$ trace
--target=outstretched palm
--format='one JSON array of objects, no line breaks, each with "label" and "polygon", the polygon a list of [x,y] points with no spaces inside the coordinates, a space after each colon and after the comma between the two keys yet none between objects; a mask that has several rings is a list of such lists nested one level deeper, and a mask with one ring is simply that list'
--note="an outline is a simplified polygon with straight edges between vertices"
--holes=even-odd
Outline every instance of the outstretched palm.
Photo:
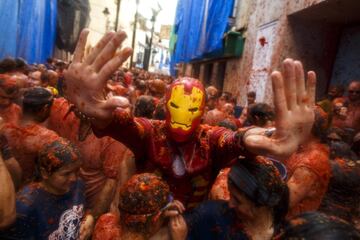
[{"label": "outstretched palm", "polygon": [[74,55],[73,61],[65,73],[65,85],[64,89],[66,98],[75,105],[77,109],[88,116],[104,122],[110,121],[113,110],[117,107],[125,107],[128,103],[127,99],[120,97],[112,97],[107,99],[104,91],[107,81],[110,77],[122,64],[131,54],[132,50],[126,47],[116,54],[116,51],[126,37],[125,32],[121,31],[116,33],[112,32],[106,34],[84,59],[84,51],[89,30],[83,30],[80,36]]},{"label": "outstretched palm", "polygon": [[244,140],[247,149],[257,154],[266,155],[271,155],[280,158],[286,158],[292,153],[297,150],[298,146],[309,138],[314,120],[315,89],[316,81],[316,76],[314,72],[308,72],[307,77],[307,86],[305,86],[305,79],[303,67],[301,62],[290,59],[286,59],[283,63],[283,73],[276,71],[271,74],[274,97],[274,102],[276,118],[275,123],[276,132],[270,137],[265,136],[263,130],[259,129],[250,129],[246,134]]}]

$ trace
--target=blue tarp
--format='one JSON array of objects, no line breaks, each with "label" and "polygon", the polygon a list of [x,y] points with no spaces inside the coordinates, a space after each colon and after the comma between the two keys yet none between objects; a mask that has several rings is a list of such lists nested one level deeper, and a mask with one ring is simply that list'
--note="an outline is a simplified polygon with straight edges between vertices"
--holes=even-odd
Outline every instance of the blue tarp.
[{"label": "blue tarp", "polygon": [[7,56],[16,56],[17,43],[16,38],[17,40],[17,21],[18,15],[19,1],[15,0],[2,0],[0,3],[0,59],[1,59]]},{"label": "blue tarp", "polygon": [[0,39],[0,58],[9,57],[22,57],[30,63],[41,62],[45,62],[46,58],[51,57],[55,43],[56,25],[56,0],[0,0],[0,30],[1,34]]},{"label": "blue tarp", "polygon": [[231,15],[233,10],[234,0],[178,0],[175,20],[172,38],[176,39],[175,47],[171,57],[171,71],[174,75],[174,66],[180,62],[187,62],[201,58],[212,53],[222,51],[223,47],[223,39],[224,33],[229,29],[229,18]]}]

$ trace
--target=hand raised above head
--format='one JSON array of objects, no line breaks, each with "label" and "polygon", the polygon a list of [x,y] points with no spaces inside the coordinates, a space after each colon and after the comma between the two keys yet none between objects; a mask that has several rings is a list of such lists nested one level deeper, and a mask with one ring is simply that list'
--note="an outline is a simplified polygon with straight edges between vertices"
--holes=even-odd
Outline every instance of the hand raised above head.
[{"label": "hand raised above head", "polygon": [[84,57],[85,47],[89,32],[86,28],[81,34],[76,48],[74,54],[73,61],[69,67],[65,72],[65,86],[64,90],[66,98],[75,105],[77,109],[86,115],[100,121],[109,122],[111,118],[113,110],[117,107],[127,107],[129,103],[127,99],[122,97],[116,97],[106,98],[104,91],[107,81],[111,76],[123,63],[132,53],[132,48],[124,48],[118,52],[117,51],[126,37],[126,33],[122,31],[116,32],[110,32],[106,34],[102,38],[86,57]]},{"label": "hand raised above head", "polygon": [[259,128],[251,129],[247,131],[244,137],[244,142],[247,149],[256,154],[274,156],[278,158],[285,158],[297,150],[298,146],[306,141],[310,136],[314,120],[314,116],[316,76],[314,72],[311,71],[307,73],[307,83],[305,86],[305,79],[303,67],[300,61],[295,61],[291,59],[286,59],[283,63],[283,72],[275,71],[271,74],[275,111],[276,116],[275,125],[276,130],[270,137],[264,134],[266,129],[259,131]]}]

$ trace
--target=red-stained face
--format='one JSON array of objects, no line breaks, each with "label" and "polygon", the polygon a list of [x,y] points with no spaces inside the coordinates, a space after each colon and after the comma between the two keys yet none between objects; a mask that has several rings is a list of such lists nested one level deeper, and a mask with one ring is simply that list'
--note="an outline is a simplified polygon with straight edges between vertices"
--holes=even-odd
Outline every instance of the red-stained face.
[{"label": "red-stained face", "polygon": [[360,81],[354,82],[356,81],[352,82],[349,86],[348,93],[348,97],[351,102],[355,102],[360,100]]},{"label": "red-stained face", "polygon": [[242,193],[238,191],[236,187],[232,186],[232,184],[228,184],[228,188],[230,193],[230,197],[229,204],[230,208],[233,208],[238,215],[238,216],[243,218],[244,219],[251,219],[253,218],[253,214],[252,212],[255,208],[255,204]]},{"label": "red-stained face", "polygon": [[6,74],[0,74],[0,104],[1,106],[8,105],[11,103],[11,99],[16,98],[19,92],[19,89],[17,85],[16,79],[17,78]]},{"label": "red-stained face", "polygon": [[81,161],[75,161],[64,166],[50,175],[43,176],[43,184],[47,186],[48,189],[51,189],[51,192],[58,195],[62,195],[68,192],[69,192],[70,189],[72,185],[77,179],[78,173],[81,165]]},{"label": "red-stained face", "polygon": [[167,91],[166,96],[166,106],[167,112],[166,123],[171,137],[174,141],[179,142],[184,142],[188,140],[199,125],[204,112],[205,100],[205,92],[203,86],[199,80],[184,77],[177,80],[173,83]]}]

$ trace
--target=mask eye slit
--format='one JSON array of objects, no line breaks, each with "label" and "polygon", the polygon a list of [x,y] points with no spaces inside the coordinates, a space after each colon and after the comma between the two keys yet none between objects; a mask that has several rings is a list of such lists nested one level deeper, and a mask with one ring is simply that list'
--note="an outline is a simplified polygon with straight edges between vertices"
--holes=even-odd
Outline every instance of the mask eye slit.
[{"label": "mask eye slit", "polygon": [[170,106],[176,108],[176,109],[180,107],[178,106],[172,102],[170,102]]},{"label": "mask eye slit", "polygon": [[199,109],[196,107],[188,109],[190,112],[195,112]]}]

